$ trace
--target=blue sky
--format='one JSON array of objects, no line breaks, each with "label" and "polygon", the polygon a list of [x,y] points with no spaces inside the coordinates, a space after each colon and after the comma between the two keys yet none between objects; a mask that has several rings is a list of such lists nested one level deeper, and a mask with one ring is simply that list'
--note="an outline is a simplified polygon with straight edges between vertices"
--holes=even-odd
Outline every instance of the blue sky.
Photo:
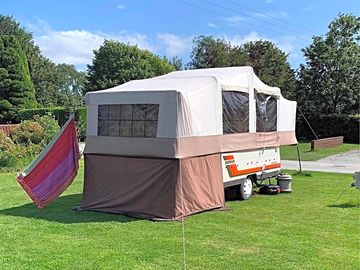
[{"label": "blue sky", "polygon": [[141,48],[148,49],[159,55],[173,56],[177,55],[183,58],[185,63],[189,61],[193,37],[200,35],[212,35],[226,40],[238,45],[246,41],[263,39],[270,40],[277,44],[281,49],[290,54],[288,60],[294,68],[298,68],[299,63],[303,62],[301,48],[310,44],[312,35],[322,35],[326,33],[329,22],[335,18],[339,12],[360,14],[359,0],[295,0],[291,1],[279,0],[164,0],[111,0],[107,1],[83,0],[64,0],[60,1],[32,0],[0,0],[0,13],[12,16],[34,35],[34,39],[44,54],[55,62],[73,64],[79,69],[86,70],[86,64],[91,63],[93,50],[99,47],[105,39],[113,39],[132,44],[136,44]]}]

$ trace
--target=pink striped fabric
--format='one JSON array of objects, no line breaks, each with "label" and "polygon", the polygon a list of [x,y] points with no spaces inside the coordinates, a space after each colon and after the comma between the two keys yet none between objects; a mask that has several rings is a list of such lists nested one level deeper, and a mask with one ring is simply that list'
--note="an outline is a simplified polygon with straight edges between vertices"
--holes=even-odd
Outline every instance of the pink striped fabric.
[{"label": "pink striped fabric", "polygon": [[74,119],[69,119],[59,132],[55,136],[49,144],[22,174],[17,177],[17,180],[38,208],[42,208],[55,199],[73,182],[78,170],[78,161],[80,157],[79,149],[77,139],[76,125]]}]

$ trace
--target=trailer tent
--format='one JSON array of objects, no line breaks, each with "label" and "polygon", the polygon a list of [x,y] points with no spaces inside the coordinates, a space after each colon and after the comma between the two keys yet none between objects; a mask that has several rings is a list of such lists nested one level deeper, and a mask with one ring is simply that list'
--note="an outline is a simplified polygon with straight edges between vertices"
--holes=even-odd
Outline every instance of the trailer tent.
[{"label": "trailer tent", "polygon": [[255,75],[252,67],[231,67],[180,71],[173,72],[156,78],[131,81],[109,89],[87,93],[85,97],[87,108],[87,140],[84,153],[85,159],[85,175],[83,199],[81,209],[127,214],[133,216],[154,219],[176,219],[199,212],[224,206],[224,189],[222,177],[221,153],[264,148],[297,143],[295,133],[296,102],[287,100],[281,96],[279,88],[267,86]]}]

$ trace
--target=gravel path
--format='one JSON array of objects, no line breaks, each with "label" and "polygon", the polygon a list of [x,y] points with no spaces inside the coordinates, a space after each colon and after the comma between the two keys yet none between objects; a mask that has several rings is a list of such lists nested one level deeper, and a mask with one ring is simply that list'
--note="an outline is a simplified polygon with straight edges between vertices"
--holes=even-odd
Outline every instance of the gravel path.
[{"label": "gravel path", "polygon": [[[360,171],[360,150],[353,150],[348,152],[347,152],[330,156],[320,159],[317,161],[303,161],[301,162],[303,170],[310,171],[338,172],[339,173],[353,173],[356,171]],[[287,169],[294,169],[299,170],[299,165],[298,161],[290,160],[281,160],[282,168]]]}]

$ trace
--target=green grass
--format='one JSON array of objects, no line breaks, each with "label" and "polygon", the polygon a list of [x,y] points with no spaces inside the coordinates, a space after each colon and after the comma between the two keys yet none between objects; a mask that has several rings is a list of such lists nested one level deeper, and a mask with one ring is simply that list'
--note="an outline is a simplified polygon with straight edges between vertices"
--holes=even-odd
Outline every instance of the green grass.
[{"label": "green grass", "polygon": [[[315,150],[311,151],[311,144],[307,142],[298,143],[300,152],[301,160],[306,161],[315,161],[322,158],[332,155],[346,152],[352,150],[360,149],[359,144],[343,144],[337,147],[327,148]],[[298,160],[297,150],[296,146],[281,146],[280,151],[281,159],[286,160]]]},{"label": "green grass", "polygon": [[[335,205],[332,204],[338,196],[352,181],[350,175],[313,172],[312,177],[294,176],[292,193],[275,196],[256,195],[249,202],[233,201],[225,203],[230,209],[223,211],[211,211],[191,216],[185,220],[186,251],[186,269],[359,269],[359,190],[349,189]],[[119,215],[91,212],[75,212],[71,208],[81,203],[83,167],[81,166],[79,175],[72,186],[61,197],[44,209],[36,209],[16,182],[14,173],[0,173],[0,269],[183,269],[182,229],[182,222],[155,222],[129,218]]]}]

